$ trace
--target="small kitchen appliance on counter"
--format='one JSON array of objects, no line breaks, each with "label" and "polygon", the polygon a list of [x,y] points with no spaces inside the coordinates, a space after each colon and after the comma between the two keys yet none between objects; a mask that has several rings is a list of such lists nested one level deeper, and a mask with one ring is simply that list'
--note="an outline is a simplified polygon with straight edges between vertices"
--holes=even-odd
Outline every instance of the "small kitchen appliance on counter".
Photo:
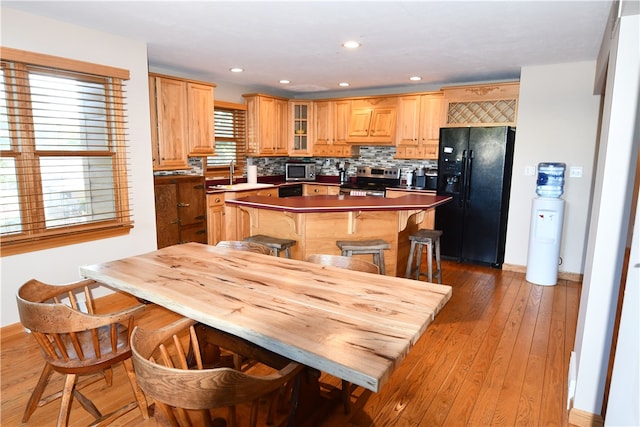
[{"label": "small kitchen appliance on counter", "polygon": [[416,189],[435,190],[437,189],[437,169],[431,169],[424,167],[420,167],[415,170],[414,175],[414,180],[413,185]]},{"label": "small kitchen appliance on counter", "polygon": [[358,196],[368,196],[385,197],[386,193],[386,188],[391,187],[398,187],[400,184],[400,169],[393,167],[386,168],[380,167],[361,166],[357,168],[356,178],[355,182],[348,182],[340,186],[340,194]]},{"label": "small kitchen appliance on counter", "polygon": [[285,177],[286,181],[316,181],[316,164],[312,162],[286,162],[285,165]]}]

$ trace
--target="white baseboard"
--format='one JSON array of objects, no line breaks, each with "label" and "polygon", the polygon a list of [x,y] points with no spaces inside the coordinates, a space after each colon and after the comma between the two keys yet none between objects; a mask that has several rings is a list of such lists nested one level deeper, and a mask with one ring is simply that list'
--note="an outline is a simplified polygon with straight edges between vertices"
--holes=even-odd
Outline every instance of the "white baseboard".
[{"label": "white baseboard", "polygon": [[577,376],[576,355],[573,350],[570,355],[570,361],[568,373],[568,382],[567,405],[567,410],[570,410],[573,406],[573,402],[575,395]]}]

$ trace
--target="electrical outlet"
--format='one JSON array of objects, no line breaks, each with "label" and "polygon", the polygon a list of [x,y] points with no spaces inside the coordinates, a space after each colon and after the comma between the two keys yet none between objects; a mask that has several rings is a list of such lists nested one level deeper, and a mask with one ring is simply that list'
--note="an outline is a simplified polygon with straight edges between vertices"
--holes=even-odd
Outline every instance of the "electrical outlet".
[{"label": "electrical outlet", "polygon": [[524,174],[526,176],[533,176],[535,173],[535,167],[533,166],[527,165],[526,167],[525,165]]}]

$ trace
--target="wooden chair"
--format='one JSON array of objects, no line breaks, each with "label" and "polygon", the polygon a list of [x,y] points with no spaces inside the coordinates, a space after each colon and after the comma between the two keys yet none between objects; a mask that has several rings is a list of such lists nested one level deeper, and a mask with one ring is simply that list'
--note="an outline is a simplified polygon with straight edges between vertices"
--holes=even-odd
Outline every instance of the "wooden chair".
[{"label": "wooden chair", "polygon": [[[82,407],[95,417],[97,425],[106,425],[138,406],[144,419],[149,418],[146,400],[137,384],[131,359],[129,340],[135,316],[145,309],[143,304],[114,313],[97,315],[90,289],[96,282],[90,279],[60,286],[49,285],[35,280],[30,280],[19,288],[17,295],[17,304],[22,325],[29,330],[40,346],[46,363],[36,386],[27,404],[22,421],[27,422],[36,408],[61,397],[61,403],[57,426],[64,426],[68,424],[72,400],[74,396]],[[109,386],[112,382],[112,366],[119,362],[123,363],[136,400],[104,416],[80,390],[85,386],[103,378]],[[63,391],[42,398],[43,393],[54,370],[66,376]],[[76,297],[79,292],[84,293],[84,303]],[[83,381],[78,381],[79,376],[83,376]]]},{"label": "wooden chair", "polygon": [[217,246],[246,251],[264,254],[267,255],[273,254],[270,248],[262,244],[254,242],[244,241],[221,241],[216,244]]},{"label": "wooden chair", "polygon": [[359,259],[347,256],[319,254],[312,254],[307,257],[306,261],[318,264],[353,270],[379,274],[379,267],[373,263]]},{"label": "wooden chair", "polygon": [[[303,367],[298,364],[242,339],[210,327],[200,329],[194,320],[183,318],[163,328],[156,330],[146,330],[136,327],[131,338],[134,366],[140,386],[156,403],[158,422],[174,426],[213,426],[210,409],[229,407],[229,426],[237,425],[236,404],[251,403],[250,426],[256,426],[260,398],[274,395],[286,385],[291,385]],[[243,353],[272,367],[267,374],[258,375],[226,367],[208,368],[201,357],[201,347],[210,344],[210,340],[234,352]],[[288,417],[292,417],[297,403],[295,398]],[[273,412],[268,417],[273,422]],[[296,397],[297,387],[292,393]]]},{"label": "wooden chair", "polygon": [[[370,262],[353,258],[349,256],[317,254],[310,254],[305,261],[323,265],[334,266],[340,268],[371,273],[375,274],[379,274],[380,270],[378,266]],[[350,412],[350,397],[352,392],[356,387],[348,381],[342,380],[341,391],[344,409],[347,414]]]}]

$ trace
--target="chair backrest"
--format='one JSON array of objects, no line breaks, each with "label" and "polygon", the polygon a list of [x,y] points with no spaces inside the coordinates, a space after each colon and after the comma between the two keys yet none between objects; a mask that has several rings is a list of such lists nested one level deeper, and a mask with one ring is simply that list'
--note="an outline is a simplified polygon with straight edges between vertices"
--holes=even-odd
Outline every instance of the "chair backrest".
[{"label": "chair backrest", "polygon": [[316,254],[312,254],[307,257],[306,261],[318,264],[358,271],[379,274],[379,267],[376,265],[367,261],[351,257],[338,255]]},{"label": "chair backrest", "polygon": [[[134,316],[144,310],[144,306],[140,305],[112,314],[94,314],[94,304],[90,288],[97,283],[91,279],[60,286],[49,285],[33,279],[21,286],[16,297],[21,324],[30,331],[42,349],[45,360],[59,372],[68,373],[88,373],[104,369],[103,362],[115,363],[130,357],[129,337],[133,328]],[[79,292],[84,294],[84,304],[76,297]],[[84,305],[86,312],[81,311]]]},{"label": "chair backrest", "polygon": [[303,367],[295,362],[288,362],[279,370],[272,369],[265,375],[254,375],[227,367],[223,367],[208,369],[204,368],[199,347],[212,343],[201,343],[196,332],[194,320],[183,318],[159,330],[146,330],[136,327],[131,337],[132,355],[137,379],[140,386],[146,394],[161,404],[163,412],[167,410],[165,405],[178,410],[169,412],[168,416],[182,417],[185,409],[192,410],[201,410],[224,407],[231,407],[241,403],[252,403],[261,397],[273,392],[292,379]]},{"label": "chair backrest", "polygon": [[216,244],[217,246],[246,251],[268,255],[271,255],[272,252],[270,248],[266,246],[259,243],[254,242],[240,241],[221,241]]}]

